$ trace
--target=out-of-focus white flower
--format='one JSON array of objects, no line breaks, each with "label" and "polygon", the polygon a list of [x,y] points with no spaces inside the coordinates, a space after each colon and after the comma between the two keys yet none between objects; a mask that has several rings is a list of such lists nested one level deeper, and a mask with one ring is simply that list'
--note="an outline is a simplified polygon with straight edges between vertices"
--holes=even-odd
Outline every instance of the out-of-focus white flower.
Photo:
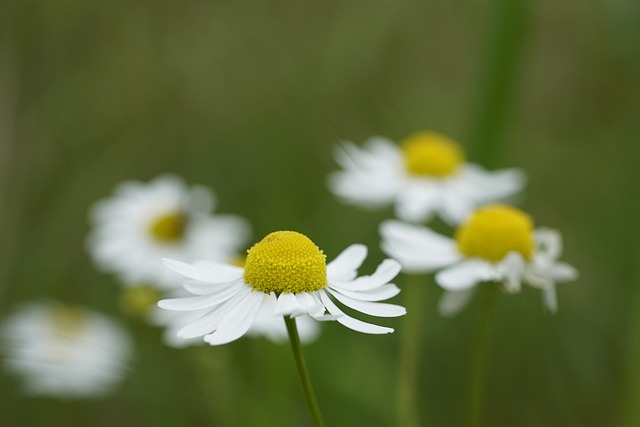
[{"label": "out-of-focus white flower", "polygon": [[270,234],[250,249],[244,268],[230,265],[202,261],[191,264],[170,260],[165,261],[168,266],[189,279],[183,287],[196,297],[161,300],[158,305],[164,309],[183,312],[190,317],[197,313],[200,317],[196,320],[190,320],[176,335],[185,339],[204,336],[204,340],[212,345],[224,344],[235,340],[247,333],[256,322],[261,309],[265,304],[273,306],[272,315],[296,317],[306,315],[318,320],[335,320],[349,328],[361,332],[373,334],[383,334],[393,332],[391,328],[365,323],[346,314],[333,302],[332,298],[352,309],[372,316],[385,317],[401,316],[407,312],[403,307],[378,302],[395,296],[400,290],[390,282],[400,270],[400,266],[395,260],[385,260],[371,276],[357,277],[356,271],[366,257],[366,247],[353,244],[327,265],[326,256],[308,237],[294,231],[278,231]]},{"label": "out-of-focus white flower", "polygon": [[214,205],[214,194],[203,186],[188,187],[180,178],[170,175],[163,175],[147,183],[128,181],[117,186],[114,196],[96,203],[91,212],[92,231],[88,240],[89,251],[98,267],[103,271],[116,274],[125,285],[133,286],[144,283],[163,288],[179,287],[180,277],[162,265],[161,258],[166,257],[191,262],[197,259],[206,259],[225,262],[235,256],[242,248],[249,234],[249,225],[243,218],[230,215],[210,215]]},{"label": "out-of-focus white flower", "polygon": [[1,339],[5,368],[23,379],[25,392],[32,395],[45,395],[66,398],[86,398],[99,397],[111,392],[123,377],[132,349],[130,339],[119,326],[101,314],[79,307],[68,307],[53,303],[34,303],[24,307],[5,320],[1,330]]},{"label": "out-of-focus white flower", "polygon": [[453,315],[462,309],[470,299],[476,286],[482,282],[490,281],[501,282],[507,292],[515,293],[519,291],[523,282],[543,290],[545,304],[551,312],[557,311],[556,283],[574,280],[578,273],[571,265],[557,261],[562,251],[561,237],[557,231],[541,228],[534,231],[533,222],[527,214],[510,206],[493,204],[477,209],[457,230],[453,239],[440,235],[425,227],[393,220],[383,222],[380,227],[383,251],[398,260],[406,273],[415,273],[439,271],[435,277],[437,283],[446,291],[439,304],[439,310],[444,315]]},{"label": "out-of-focus white flower", "polygon": [[445,136],[432,132],[418,132],[408,137],[398,146],[388,139],[380,137],[370,138],[361,148],[349,142],[341,143],[334,156],[342,169],[329,175],[329,189],[346,203],[373,208],[394,204],[397,217],[410,222],[425,222],[434,214],[439,214],[447,223],[458,224],[473,208],[486,203],[501,200],[518,192],[525,186],[524,174],[516,169],[511,169],[489,172],[474,164],[465,162],[464,152],[458,144]]}]

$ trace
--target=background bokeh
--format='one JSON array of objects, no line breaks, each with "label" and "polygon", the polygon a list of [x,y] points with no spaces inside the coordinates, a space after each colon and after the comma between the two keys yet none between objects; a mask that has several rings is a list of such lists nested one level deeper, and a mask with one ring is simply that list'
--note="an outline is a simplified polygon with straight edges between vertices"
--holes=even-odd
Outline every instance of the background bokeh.
[{"label": "background bokeh", "polygon": [[[640,426],[640,295],[637,288],[640,257],[640,207],[638,199],[640,149],[640,3],[632,0],[554,1],[391,0],[302,2],[289,0],[187,1],[3,0],[0,6],[0,320],[23,302],[51,298],[91,306],[120,319],[135,339],[136,355],[127,379],[110,398],[86,402],[22,397],[15,377],[0,374],[0,423],[4,426],[304,426],[310,423],[289,347],[258,339],[244,339],[226,346],[174,350],[161,345],[160,331],[122,314],[117,305],[119,289],[113,278],[96,272],[85,251],[88,207],[124,179],[147,180],[167,170],[216,189],[220,212],[241,214],[252,221],[256,240],[273,230],[294,229],[309,235],[331,258],[354,241],[368,244],[371,256],[363,271],[368,272],[384,257],[378,247],[377,224],[392,211],[364,212],[338,203],[326,190],[326,174],[335,168],[331,150],[341,138],[358,142],[377,134],[399,139],[418,129],[435,129],[458,139],[475,159],[493,167],[518,166],[527,171],[530,183],[521,202],[539,223],[563,230],[566,259],[580,270],[580,281],[559,287],[560,313],[554,317],[543,311],[539,293],[530,289],[513,296],[500,294],[494,318],[488,369],[486,421],[487,426]],[[324,326],[321,339],[305,348],[311,374],[328,426],[395,426],[398,334],[366,337],[332,323]],[[480,301],[452,320],[439,317],[434,309],[440,290],[428,282],[420,376],[419,406],[425,426],[464,426],[471,348]],[[401,332],[403,318],[387,321]]]}]

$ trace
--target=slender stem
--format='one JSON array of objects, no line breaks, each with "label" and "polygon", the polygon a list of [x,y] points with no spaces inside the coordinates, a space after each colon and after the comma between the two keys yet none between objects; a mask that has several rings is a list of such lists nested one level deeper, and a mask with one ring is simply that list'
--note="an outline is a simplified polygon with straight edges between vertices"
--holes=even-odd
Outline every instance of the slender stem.
[{"label": "slender stem", "polygon": [[295,319],[285,316],[284,318],[289,336],[292,349],[300,378],[305,394],[306,399],[314,420],[317,427],[324,427],[324,424],[318,404],[313,390],[303,354],[300,340]]},{"label": "slender stem", "polygon": [[424,302],[426,298],[427,285],[425,276],[419,275],[407,276],[407,284],[403,289],[405,305],[407,310],[400,338],[400,372],[398,376],[398,427],[417,427],[421,425],[418,410],[418,362],[420,358],[420,352],[423,332],[424,316]]},{"label": "slender stem", "polygon": [[485,283],[484,299],[478,319],[476,333],[474,343],[470,382],[470,397],[469,401],[470,405],[469,412],[471,419],[470,426],[474,427],[478,427],[482,425],[485,385],[488,352],[493,313],[498,289],[496,284],[490,283]]}]

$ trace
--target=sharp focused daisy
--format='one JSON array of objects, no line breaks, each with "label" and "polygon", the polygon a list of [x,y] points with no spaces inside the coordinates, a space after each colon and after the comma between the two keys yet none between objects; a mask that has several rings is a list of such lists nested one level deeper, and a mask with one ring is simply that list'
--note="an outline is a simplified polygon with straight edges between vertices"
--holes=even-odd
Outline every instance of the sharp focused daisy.
[{"label": "sharp focused daisy", "polygon": [[372,275],[357,277],[356,271],[366,257],[367,249],[361,245],[351,245],[334,260],[327,264],[325,254],[305,235],[291,231],[278,231],[268,235],[249,250],[244,268],[225,264],[201,261],[189,264],[173,260],[164,260],[168,267],[188,278],[183,287],[195,297],[161,300],[158,305],[166,310],[183,311],[188,317],[199,311],[199,318],[190,322],[178,332],[178,336],[185,339],[204,336],[204,340],[211,345],[219,345],[233,341],[244,335],[257,321],[261,308],[265,305],[272,305],[272,315],[291,317],[307,315],[317,320],[335,320],[349,328],[361,332],[373,334],[392,333],[393,329],[364,322],[347,315],[334,303],[334,299],[345,306],[368,315],[382,317],[395,317],[405,314],[404,307],[378,302],[395,296],[400,290],[394,285],[389,283],[400,271],[400,264],[390,259],[383,261]]},{"label": "sharp focused daisy", "polygon": [[406,273],[429,272],[439,270],[434,279],[447,292],[440,301],[439,308],[444,315],[454,315],[468,302],[476,286],[482,282],[489,281],[502,282],[507,292],[518,292],[523,282],[542,290],[547,307],[554,313],[557,309],[555,284],[572,280],[578,276],[573,266],[557,261],[562,251],[561,237],[557,231],[545,228],[534,229],[531,217],[517,208],[493,203],[473,211],[465,222],[459,226],[453,239],[438,234],[425,227],[392,220],[384,222],[380,227],[383,251],[398,260]]},{"label": "sharp focused daisy", "polygon": [[23,378],[26,393],[34,395],[44,395],[75,398],[98,397],[112,391],[115,385],[122,379],[131,351],[131,342],[122,329],[103,315],[78,307],[68,307],[56,304],[33,304],[25,307],[8,318],[2,327],[0,336],[6,369]]},{"label": "sharp focused daisy", "polygon": [[165,174],[147,184],[133,181],[121,183],[116,189],[113,197],[98,202],[91,211],[91,218],[94,228],[88,239],[90,253],[98,267],[104,271],[116,274],[125,285],[149,284],[165,288],[179,285],[180,277],[162,266],[161,259],[167,257],[189,262],[202,258],[217,261],[227,261],[237,254],[248,236],[249,227],[246,221],[236,216],[210,214],[214,204],[214,194],[203,186],[188,187],[180,178]]},{"label": "sharp focused daisy", "polygon": [[343,170],[335,172],[328,177],[330,190],[347,203],[367,207],[378,207],[394,204],[397,217],[410,222],[425,222],[434,214],[438,214],[447,222],[457,224],[474,208],[485,203],[498,201],[514,194],[522,189],[525,182],[524,175],[519,170],[513,169],[490,172],[483,170],[480,166],[466,162],[464,151],[456,142],[440,134],[432,132],[418,132],[408,137],[398,145],[382,137],[369,138],[362,149],[349,142],[341,143],[335,154],[336,160]]}]

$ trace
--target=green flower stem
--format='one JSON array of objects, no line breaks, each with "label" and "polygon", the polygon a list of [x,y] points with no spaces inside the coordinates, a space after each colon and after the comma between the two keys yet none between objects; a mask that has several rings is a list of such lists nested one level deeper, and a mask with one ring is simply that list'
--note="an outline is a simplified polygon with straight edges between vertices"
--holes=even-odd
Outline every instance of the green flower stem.
[{"label": "green flower stem", "polygon": [[398,427],[417,427],[421,425],[417,402],[418,392],[418,368],[423,331],[424,317],[425,312],[424,307],[428,283],[425,276],[419,275],[406,276],[407,284],[403,289],[405,306],[407,310],[400,337],[400,371],[398,377]]},{"label": "green flower stem", "polygon": [[324,427],[324,424],[318,404],[313,390],[303,354],[300,340],[295,319],[285,316],[284,318],[297,367],[300,378],[305,394],[306,399],[314,420],[317,427]]},{"label": "green flower stem", "polygon": [[484,300],[479,315],[474,343],[469,392],[470,392],[469,403],[470,427],[478,427],[482,425],[484,398],[484,393],[486,389],[485,379],[486,377],[487,360],[493,313],[498,290],[498,285],[491,283],[484,283]]}]

